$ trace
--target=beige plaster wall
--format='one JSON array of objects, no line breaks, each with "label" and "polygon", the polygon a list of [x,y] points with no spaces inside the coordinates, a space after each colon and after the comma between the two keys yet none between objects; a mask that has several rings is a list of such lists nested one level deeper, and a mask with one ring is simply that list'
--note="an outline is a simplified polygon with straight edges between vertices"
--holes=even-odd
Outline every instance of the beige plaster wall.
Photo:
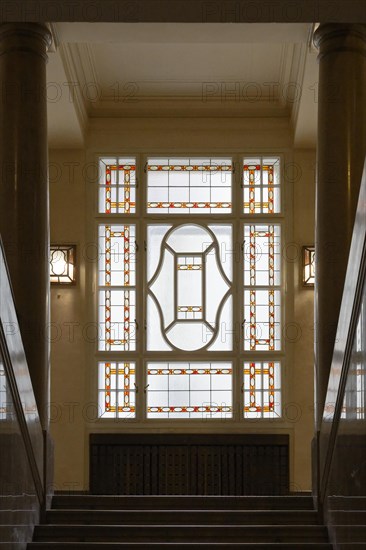
[{"label": "beige plaster wall", "polygon": [[[284,243],[288,276],[287,338],[286,345],[288,356],[286,368],[287,389],[284,395],[285,415],[280,423],[253,423],[249,425],[239,424],[230,430],[236,432],[289,433],[291,437],[291,489],[296,490],[309,490],[311,486],[310,443],[313,431],[313,339],[312,335],[313,315],[313,291],[302,288],[299,277],[301,245],[313,243],[314,221],[314,168],[315,156],[313,151],[292,151],[292,136],[287,119],[147,119],[96,119],[92,120],[85,151],[50,150],[51,176],[51,231],[52,241],[78,244],[80,279],[76,287],[68,289],[52,289],[52,320],[61,330],[52,340],[52,389],[51,428],[55,443],[55,481],[57,489],[88,489],[88,433],[105,429],[100,422],[94,422],[95,413],[91,404],[93,393],[94,346],[87,324],[93,322],[93,285],[86,286],[85,269],[88,245],[93,238],[92,202],[85,167],[95,159],[95,155],[104,153],[163,152],[226,152],[263,151],[283,153],[286,166],[285,189],[288,212],[288,225]],[[118,431],[122,428],[116,424],[107,426],[109,431]],[[57,177],[53,162],[61,167],[61,176]],[[146,426],[138,429],[146,432],[150,428]],[[224,425],[219,431],[227,431]]]},{"label": "beige plaster wall", "polygon": [[85,430],[83,418],[78,412],[85,402],[85,388],[86,366],[85,340],[83,336],[83,327],[85,323],[85,270],[82,251],[85,245],[85,184],[82,176],[85,154],[79,150],[52,150],[49,155],[51,243],[77,244],[77,271],[78,281],[75,286],[69,287],[52,286],[51,291],[51,394],[50,419],[51,431],[55,444],[55,486],[56,490],[81,489],[84,485],[84,468]]},{"label": "beige plaster wall", "polygon": [[296,244],[296,260],[294,264],[294,322],[297,330],[288,334],[296,340],[293,346],[292,383],[294,399],[299,407],[300,416],[295,428],[294,439],[294,483],[299,486],[299,490],[311,488],[310,455],[310,447],[314,432],[314,290],[303,286],[301,269],[302,265],[302,246],[314,244],[315,194],[315,151],[307,150],[295,150],[294,155],[294,163],[297,170],[298,177],[294,178],[293,188],[294,210],[293,239]]}]

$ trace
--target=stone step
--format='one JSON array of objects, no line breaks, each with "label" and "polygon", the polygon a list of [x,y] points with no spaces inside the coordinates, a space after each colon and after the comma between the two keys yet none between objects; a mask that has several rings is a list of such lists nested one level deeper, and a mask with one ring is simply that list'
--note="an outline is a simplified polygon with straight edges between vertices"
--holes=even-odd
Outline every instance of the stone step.
[{"label": "stone step", "polygon": [[189,510],[199,509],[214,510],[228,509],[233,510],[313,510],[313,500],[310,495],[282,496],[135,496],[105,495],[54,495],[51,508],[58,509],[95,509],[116,510],[120,509],[133,510],[159,509],[164,510],[182,509]]},{"label": "stone step", "polygon": [[366,546],[366,524],[357,524],[353,523],[345,525],[340,524],[332,525],[332,530],[334,533],[337,543],[344,544],[351,540],[352,542],[357,543],[362,543]]},{"label": "stone step", "polygon": [[293,543],[244,543],[240,542],[236,543],[232,543],[228,542],[220,543],[211,542],[207,543],[170,543],[160,542],[156,543],[152,542],[136,543],[130,542],[122,543],[118,543],[73,542],[34,542],[28,544],[28,550],[91,550],[124,550],[128,549],[137,550],[153,549],[172,550],[206,550],[216,549],[219,550],[233,549],[256,550],[319,550],[332,550],[332,545],[328,543],[296,543],[296,548]]},{"label": "stone step", "polygon": [[309,510],[291,510],[287,511],[275,510],[200,510],[68,510],[51,510],[46,513],[46,524],[78,524],[83,525],[142,524],[146,525],[159,524],[191,525],[196,524],[216,524],[227,525],[231,524],[244,525],[315,525],[319,524],[317,512]]},{"label": "stone step", "polygon": [[316,542],[323,543],[328,541],[326,527],[318,525],[268,525],[252,526],[232,525],[228,526],[223,525],[117,525],[40,525],[35,528],[33,541],[38,542],[44,541],[55,542],[166,542],[172,543],[179,542],[195,543],[204,542],[236,542],[287,543]]}]

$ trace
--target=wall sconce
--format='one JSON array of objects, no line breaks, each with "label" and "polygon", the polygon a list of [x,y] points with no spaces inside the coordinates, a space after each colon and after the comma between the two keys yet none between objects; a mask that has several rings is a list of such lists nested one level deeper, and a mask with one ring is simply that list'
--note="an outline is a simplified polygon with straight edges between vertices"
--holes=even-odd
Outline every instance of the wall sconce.
[{"label": "wall sconce", "polygon": [[50,278],[51,284],[64,285],[71,285],[76,283],[76,245],[51,245],[50,250]]},{"label": "wall sconce", "polygon": [[307,287],[314,287],[315,281],[315,246],[304,246],[302,250],[303,252],[302,256],[303,264],[302,268],[303,272],[303,285]]}]

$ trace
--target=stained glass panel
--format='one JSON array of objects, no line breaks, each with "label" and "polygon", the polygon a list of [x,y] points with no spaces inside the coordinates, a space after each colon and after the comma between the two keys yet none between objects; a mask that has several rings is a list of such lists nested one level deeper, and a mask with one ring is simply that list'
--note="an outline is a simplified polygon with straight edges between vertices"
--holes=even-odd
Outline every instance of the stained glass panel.
[{"label": "stained glass panel", "polygon": [[101,158],[99,164],[99,212],[106,214],[130,214],[136,212],[136,158],[123,158],[115,157],[113,158]]},{"label": "stained glass panel", "polygon": [[253,158],[244,158],[243,173],[244,205],[244,213],[249,214],[275,214],[281,212],[280,197],[280,160],[277,156],[273,158],[259,157]]},{"label": "stained glass panel", "polygon": [[152,213],[185,214],[189,213],[196,214],[219,214],[232,213],[232,161],[228,158],[150,158],[147,164],[147,212]]},{"label": "stained glass panel", "polygon": [[98,382],[99,404],[99,416],[103,418],[134,418],[136,410],[135,403],[135,395],[136,391],[135,380],[135,363],[131,362],[99,362]]},{"label": "stained glass panel", "polygon": [[232,349],[232,302],[231,298],[232,256],[227,254],[227,249],[231,247],[232,229],[231,225],[209,226],[202,226],[190,224],[185,224],[175,227],[164,225],[148,225],[148,239],[147,246],[148,258],[147,347],[149,351],[183,350],[188,351],[203,349],[227,350]]},{"label": "stained glass panel", "polygon": [[281,349],[281,294],[280,290],[281,278],[281,251],[280,226],[269,224],[244,224],[244,245],[243,249],[244,261],[244,350],[249,351],[276,351]]},{"label": "stained glass panel", "polygon": [[243,384],[244,400],[244,417],[253,419],[260,418],[273,418],[281,416],[281,366],[279,362],[244,362],[244,380]]},{"label": "stained glass panel", "polygon": [[281,349],[280,309],[280,291],[270,290],[244,290],[244,315],[245,319],[243,327],[244,329],[244,349],[250,351],[277,351]]},{"label": "stained glass panel", "polygon": [[132,351],[136,349],[136,292],[135,288],[136,282],[136,262],[135,225],[99,225],[99,327],[100,331],[99,338],[99,349],[103,351]]},{"label": "stained glass panel", "polygon": [[252,224],[244,226],[244,284],[247,286],[279,286],[281,282],[280,264],[281,256],[280,225],[268,225]]},{"label": "stained glass panel", "polygon": [[160,363],[152,362],[147,364],[147,381],[148,385],[147,398],[147,418],[193,418],[206,419],[210,418],[221,419],[232,417],[232,363],[216,362],[178,362]]}]

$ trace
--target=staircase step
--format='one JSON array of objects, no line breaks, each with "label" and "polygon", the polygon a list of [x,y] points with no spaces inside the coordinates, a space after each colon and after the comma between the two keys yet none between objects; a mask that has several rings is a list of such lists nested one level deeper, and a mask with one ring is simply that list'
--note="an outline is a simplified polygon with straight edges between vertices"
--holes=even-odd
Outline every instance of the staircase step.
[{"label": "staircase step", "polygon": [[365,546],[366,536],[366,525],[362,524],[357,525],[353,523],[349,525],[341,525],[337,524],[332,526],[332,529],[335,535],[337,542],[344,544],[350,540],[355,543],[363,543]]},{"label": "staircase step", "polygon": [[157,509],[164,510],[182,509],[189,510],[199,509],[214,510],[228,509],[233,510],[313,510],[313,499],[310,495],[282,496],[145,496],[87,495],[57,495],[53,497],[52,509],[93,509],[116,510],[120,509],[135,510]]},{"label": "staircase step", "polygon": [[228,525],[232,524],[243,525],[287,525],[291,524],[298,525],[318,525],[318,517],[316,511],[306,510],[291,510],[287,511],[275,510],[232,510],[228,509],[222,510],[76,510],[69,509],[65,510],[49,510],[46,515],[46,523],[51,524],[109,525],[134,524],[154,525],[158,524],[191,525],[197,523],[201,525],[212,524]]},{"label": "staircase step", "polygon": [[47,549],[60,550],[108,550],[129,549],[142,550],[146,549],[181,550],[187,549],[192,550],[211,550],[211,548],[219,550],[224,550],[228,548],[252,550],[266,550],[270,549],[277,550],[285,549],[292,550],[332,550],[332,545],[328,543],[296,543],[296,549],[293,543],[241,543],[243,542],[233,543],[228,542],[220,543],[211,542],[207,543],[168,543],[160,542],[156,543],[152,542],[136,543],[127,542],[123,543],[117,542],[118,543],[74,542],[34,542],[28,544],[28,550],[43,550]]},{"label": "staircase step", "polygon": [[103,542],[107,541],[114,542],[190,542],[194,543],[203,542],[250,542],[275,543],[327,542],[327,531],[325,527],[317,525],[270,525],[252,526],[232,525],[228,526],[222,525],[118,525],[40,525],[35,528],[33,541],[94,542]]}]

